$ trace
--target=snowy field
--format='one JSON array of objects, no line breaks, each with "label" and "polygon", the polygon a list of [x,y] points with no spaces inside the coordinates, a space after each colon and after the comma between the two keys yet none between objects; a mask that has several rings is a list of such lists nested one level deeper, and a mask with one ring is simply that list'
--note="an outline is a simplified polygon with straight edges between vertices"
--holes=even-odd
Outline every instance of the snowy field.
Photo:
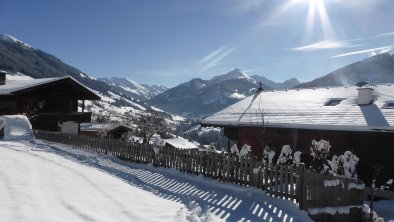
[{"label": "snowy field", "polygon": [[374,202],[374,210],[378,215],[380,217],[384,218],[384,221],[394,222],[394,200],[379,200],[381,201]]},{"label": "snowy field", "polygon": [[296,205],[287,201],[267,196],[262,191],[220,183],[200,176],[190,176],[170,169],[156,168],[149,165],[129,163],[107,155],[100,155],[74,149],[59,144],[47,143],[38,140],[30,142],[12,142],[0,141],[0,221],[177,221],[311,221],[305,212],[298,210]]}]

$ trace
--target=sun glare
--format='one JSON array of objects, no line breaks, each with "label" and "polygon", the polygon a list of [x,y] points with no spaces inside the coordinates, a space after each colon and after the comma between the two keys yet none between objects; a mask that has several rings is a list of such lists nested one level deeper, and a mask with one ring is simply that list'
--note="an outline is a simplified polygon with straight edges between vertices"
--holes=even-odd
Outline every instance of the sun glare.
[{"label": "sun glare", "polygon": [[[305,23],[306,23],[305,31],[307,36],[311,35],[315,30],[316,27],[320,26],[324,34],[325,38],[335,38],[335,34],[332,28],[330,20],[326,8],[326,2],[328,1],[322,0],[288,0],[280,6],[280,7],[273,15],[269,20],[275,20],[284,15],[290,11],[296,6],[305,7],[309,7],[306,15],[306,19]],[[299,15],[302,16],[304,15]]]},{"label": "sun glare", "polygon": [[320,18],[320,23],[322,27],[324,34],[326,38],[334,37],[334,34],[328,14],[326,9],[324,0],[309,0],[309,5],[307,19],[306,23],[307,25],[307,33],[313,31],[314,23],[316,19],[316,13]]}]

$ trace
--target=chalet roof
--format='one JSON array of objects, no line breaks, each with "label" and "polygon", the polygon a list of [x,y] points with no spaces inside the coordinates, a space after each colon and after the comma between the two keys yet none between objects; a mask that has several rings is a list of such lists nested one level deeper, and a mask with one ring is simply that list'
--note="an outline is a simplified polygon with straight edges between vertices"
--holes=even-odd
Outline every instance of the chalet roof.
[{"label": "chalet roof", "polygon": [[181,149],[198,149],[198,147],[193,143],[192,143],[185,139],[180,137],[177,138],[165,139],[166,143],[176,148]]},{"label": "chalet roof", "polygon": [[119,130],[126,131],[133,131],[133,127],[131,126],[127,126],[122,124],[118,124],[108,131],[108,133],[112,133]]},{"label": "chalet roof", "polygon": [[118,129],[123,129],[127,131],[132,131],[137,126],[134,124],[128,125],[112,123],[83,123],[80,125],[80,129],[83,131],[105,131],[112,132],[117,130]]},{"label": "chalet roof", "polygon": [[[394,131],[394,107],[386,107],[389,103],[394,106],[394,85],[389,84],[385,85],[377,85],[374,91],[375,99],[373,103],[369,105],[359,106],[357,103],[358,94],[357,87],[341,87],[309,89],[299,89],[280,91],[270,91],[257,93],[242,100],[200,121],[202,126],[217,126],[221,127],[226,126],[243,127],[252,126],[261,127],[263,122],[262,113],[264,117],[264,122],[266,127],[292,128],[311,129],[333,130],[356,131]],[[330,101],[340,101],[332,103]]]},{"label": "chalet roof", "polygon": [[5,95],[16,95],[34,90],[51,86],[61,83],[66,83],[70,84],[78,89],[80,94],[80,99],[100,100],[98,99],[102,98],[96,94],[73,78],[69,76],[65,76],[63,77],[45,78],[26,80],[7,80],[5,85],[0,85],[0,95],[4,96]]},{"label": "chalet roof", "polygon": [[80,126],[81,131],[105,131],[113,127],[113,124],[105,123],[81,123]]}]

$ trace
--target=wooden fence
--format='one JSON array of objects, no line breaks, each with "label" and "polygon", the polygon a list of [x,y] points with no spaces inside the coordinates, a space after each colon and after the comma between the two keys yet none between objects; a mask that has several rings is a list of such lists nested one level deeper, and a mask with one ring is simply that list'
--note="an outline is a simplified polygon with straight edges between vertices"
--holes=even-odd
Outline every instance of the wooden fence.
[{"label": "wooden fence", "polygon": [[362,190],[353,188],[353,184],[360,185],[361,181],[356,182],[345,178],[323,175],[307,171],[304,165],[292,166],[271,164],[271,165],[258,161],[256,157],[250,156],[241,156],[224,153],[217,153],[194,150],[182,150],[171,147],[164,147],[155,152],[153,146],[134,143],[123,142],[119,140],[73,135],[47,131],[35,130],[36,138],[60,143],[69,145],[79,149],[108,154],[118,157],[121,159],[139,163],[150,163],[158,167],[173,168],[182,172],[193,174],[201,174],[207,177],[230,183],[262,189],[267,193],[273,196],[299,202],[301,209],[307,210],[311,208],[334,207],[352,205],[360,205],[363,201],[363,194]]}]

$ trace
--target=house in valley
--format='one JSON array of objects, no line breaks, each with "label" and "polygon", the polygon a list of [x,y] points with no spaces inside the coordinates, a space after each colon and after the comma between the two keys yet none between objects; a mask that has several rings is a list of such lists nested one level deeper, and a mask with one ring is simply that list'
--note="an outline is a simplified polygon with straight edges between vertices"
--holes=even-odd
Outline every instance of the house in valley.
[{"label": "house in valley", "polygon": [[265,146],[275,149],[278,155],[281,147],[286,144],[290,145],[293,150],[300,150],[307,155],[312,140],[324,139],[330,141],[332,154],[342,154],[346,150],[353,151],[360,159],[360,171],[369,171],[372,165],[379,163],[393,167],[394,147],[394,85],[389,84],[375,85],[366,85],[360,86],[338,87],[307,89],[296,89],[280,91],[259,91],[254,95],[248,97],[202,120],[200,125],[207,126],[223,127],[226,137],[237,142],[239,148],[248,143],[252,148],[252,153],[261,158]]},{"label": "house in valley", "polygon": [[92,137],[106,137],[114,139],[125,139],[129,138],[137,126],[133,124],[129,125],[120,124],[114,123],[82,123],[80,129],[80,134]]},{"label": "house in valley", "polygon": [[[33,129],[38,129],[63,132],[65,133],[78,134],[80,129],[80,123],[91,121],[91,112],[84,112],[84,100],[100,100],[101,97],[96,94],[74,79],[68,76],[64,77],[47,78],[24,80],[6,80],[6,72],[0,72],[0,115],[23,114],[27,116],[32,125]],[[82,111],[78,111],[78,101],[82,101]]]},{"label": "house in valley", "polygon": [[126,139],[130,138],[129,137],[136,127],[135,125],[131,126],[129,126],[122,124],[118,124],[110,129],[107,133],[109,138],[126,140]]},{"label": "house in valley", "polygon": [[106,137],[107,133],[107,131],[111,128],[113,124],[107,123],[82,123],[80,126],[80,135],[82,135],[92,137]]}]

